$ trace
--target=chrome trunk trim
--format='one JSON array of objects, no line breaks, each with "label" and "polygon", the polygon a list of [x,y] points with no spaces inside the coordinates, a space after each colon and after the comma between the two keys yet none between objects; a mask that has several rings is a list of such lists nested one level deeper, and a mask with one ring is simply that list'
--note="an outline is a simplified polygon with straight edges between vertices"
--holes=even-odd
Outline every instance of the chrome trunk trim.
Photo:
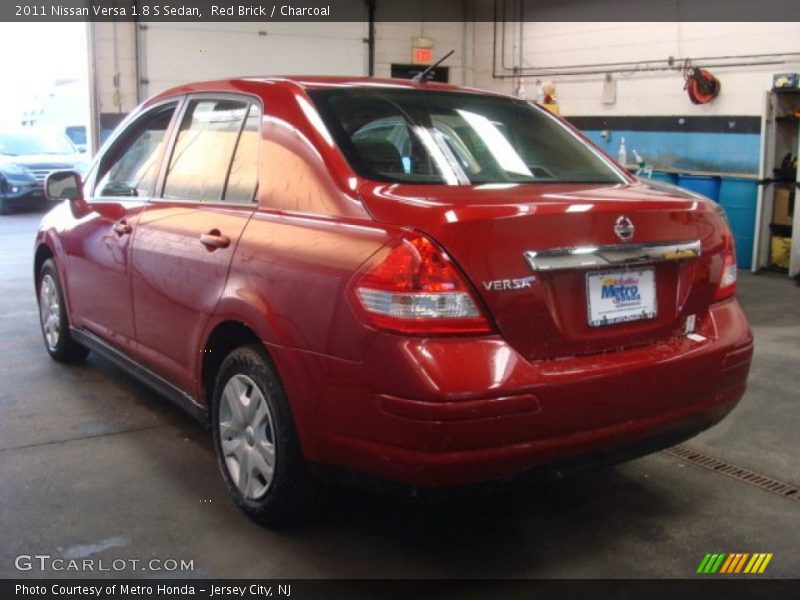
[{"label": "chrome trunk trim", "polygon": [[645,244],[627,244],[596,246],[580,246],[537,251],[527,251],[523,254],[532,271],[544,271],[591,268],[618,265],[633,265],[658,262],[690,259],[699,257],[701,253],[701,244],[699,240],[651,243]]}]

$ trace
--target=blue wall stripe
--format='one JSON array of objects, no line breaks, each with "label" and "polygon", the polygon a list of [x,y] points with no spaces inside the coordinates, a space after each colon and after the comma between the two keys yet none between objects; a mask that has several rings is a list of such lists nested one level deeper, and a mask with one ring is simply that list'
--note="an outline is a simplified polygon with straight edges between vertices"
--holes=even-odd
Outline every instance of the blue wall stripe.
[{"label": "blue wall stripe", "polygon": [[760,135],[752,133],[703,133],[648,131],[612,131],[610,140],[603,140],[600,136],[600,131],[589,130],[584,132],[588,137],[615,158],[618,153],[621,138],[625,138],[629,164],[634,162],[633,153],[634,148],[644,158],[648,165],[655,168],[749,174],[757,174],[759,166]]}]

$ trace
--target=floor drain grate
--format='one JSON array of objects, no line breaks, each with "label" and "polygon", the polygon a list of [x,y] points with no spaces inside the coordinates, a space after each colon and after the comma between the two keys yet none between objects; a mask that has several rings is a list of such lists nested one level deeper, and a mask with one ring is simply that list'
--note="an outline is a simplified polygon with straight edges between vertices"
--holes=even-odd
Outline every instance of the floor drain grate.
[{"label": "floor drain grate", "polygon": [[678,445],[667,449],[663,452],[692,464],[730,477],[759,488],[765,491],[779,495],[791,500],[800,501],[800,487],[750,470],[727,462],[686,447]]}]

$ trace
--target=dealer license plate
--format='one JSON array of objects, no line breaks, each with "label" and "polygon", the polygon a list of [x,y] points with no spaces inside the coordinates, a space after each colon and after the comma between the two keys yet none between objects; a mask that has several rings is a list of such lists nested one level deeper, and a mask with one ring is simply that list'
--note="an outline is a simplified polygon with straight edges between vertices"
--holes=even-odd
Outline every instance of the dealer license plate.
[{"label": "dealer license plate", "polygon": [[644,269],[591,272],[586,274],[587,305],[588,321],[590,326],[600,326],[629,321],[654,318],[657,314],[655,276],[653,267]]}]

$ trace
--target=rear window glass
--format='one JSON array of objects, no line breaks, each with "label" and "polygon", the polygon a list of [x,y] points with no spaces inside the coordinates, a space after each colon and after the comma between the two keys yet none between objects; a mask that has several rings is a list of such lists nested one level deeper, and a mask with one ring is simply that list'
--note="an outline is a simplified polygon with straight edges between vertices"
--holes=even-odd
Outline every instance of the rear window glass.
[{"label": "rear window glass", "polygon": [[374,88],[351,88],[331,90],[310,90],[310,94],[326,124],[354,170],[365,177],[381,181],[409,183],[464,185],[506,183],[584,182],[617,183],[623,181],[622,176],[592,149],[553,117],[523,101],[510,98],[451,92]]}]

